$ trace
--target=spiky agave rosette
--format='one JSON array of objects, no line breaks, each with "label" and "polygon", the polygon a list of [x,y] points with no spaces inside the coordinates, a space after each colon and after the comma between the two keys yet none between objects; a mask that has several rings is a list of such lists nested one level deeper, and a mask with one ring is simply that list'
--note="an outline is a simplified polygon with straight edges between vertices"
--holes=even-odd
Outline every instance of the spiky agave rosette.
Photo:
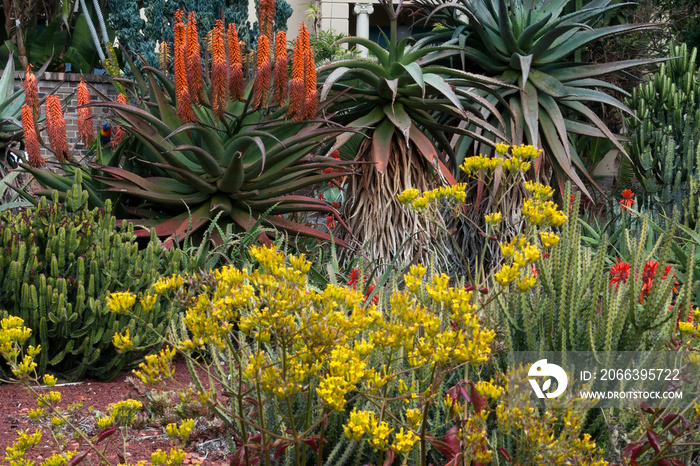
[{"label": "spiky agave rosette", "polygon": [[[114,115],[113,126],[122,128],[127,135],[102,164],[93,164],[84,184],[97,206],[106,196],[117,196],[125,216],[137,227],[136,235],[148,236],[151,227],[160,237],[170,237],[169,245],[217,220],[219,226],[248,230],[260,225],[281,229],[292,235],[300,234],[328,240],[332,236],[293,219],[289,214],[315,212],[331,216],[345,228],[338,211],[325,201],[297,194],[302,188],[330,180],[349,163],[321,155],[323,147],[342,132],[339,126],[314,117],[319,104],[310,102],[317,94],[308,91],[310,81],[315,85],[315,67],[308,65],[308,34],[302,24],[302,40],[296,41],[303,50],[294,54],[303,70],[303,92],[297,97],[303,105],[291,116],[288,111],[289,103],[269,88],[281,80],[279,73],[273,84],[272,70],[284,68],[278,61],[287,61],[286,54],[276,47],[276,58],[270,55],[271,38],[261,34],[258,45],[258,73],[244,77],[239,43],[232,25],[224,42],[225,24],[218,22],[210,36],[211,63],[204,63],[199,73],[189,69],[201,62],[200,45],[191,43],[197,36],[194,16],[184,23],[185,13],[180,11],[174,19],[174,79],[157,69],[146,67],[140,72],[133,64],[135,88],[127,103],[108,101],[89,105],[109,108]],[[43,174],[43,179],[54,188],[61,189],[66,180]],[[269,241],[270,228],[258,235],[261,240]]]}]

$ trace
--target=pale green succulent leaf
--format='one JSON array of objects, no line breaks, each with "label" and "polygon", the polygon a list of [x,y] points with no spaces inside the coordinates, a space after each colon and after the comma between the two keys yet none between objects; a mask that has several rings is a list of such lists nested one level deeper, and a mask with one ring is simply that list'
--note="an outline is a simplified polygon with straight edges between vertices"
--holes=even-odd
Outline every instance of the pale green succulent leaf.
[{"label": "pale green succulent leaf", "polygon": [[408,141],[408,135],[412,121],[411,116],[406,111],[403,105],[397,101],[392,104],[384,104],[384,112],[387,117],[394,125],[401,135]]},{"label": "pale green succulent leaf", "polygon": [[521,71],[522,82],[527,82],[529,76],[532,59],[532,55],[524,56],[518,53],[513,53],[510,60],[510,68]]},{"label": "pale green succulent leaf", "polygon": [[520,98],[522,105],[522,110],[525,127],[527,131],[526,133],[528,142],[535,147],[539,147],[538,127],[539,117],[539,112],[538,93],[536,88],[529,82],[525,82],[523,88],[520,92]]},{"label": "pale green succulent leaf", "polygon": [[638,66],[643,66],[668,61],[670,58],[661,58],[657,59],[636,59],[607,63],[588,65],[575,65],[565,68],[555,68],[545,70],[549,75],[564,83],[575,80],[595,77]]},{"label": "pale green succulent leaf", "polygon": [[389,52],[383,48],[376,42],[364,38],[356,37],[346,37],[336,41],[336,44],[348,43],[348,44],[364,46],[374,56],[378,59],[381,66],[386,67],[390,66],[389,56]]},{"label": "pale green succulent leaf", "polygon": [[558,80],[545,73],[533,68],[530,71],[530,82],[542,92],[552,97],[557,98],[565,97],[569,94],[569,90]]},{"label": "pale green succulent leaf", "polygon": [[633,115],[632,111],[623,103],[617,99],[603,92],[591,89],[580,88],[576,88],[565,85],[568,95],[562,98],[562,100],[575,100],[585,102],[587,101],[604,103],[617,108],[631,115]]},{"label": "pale green succulent leaf", "polygon": [[436,74],[430,73],[425,73],[423,77],[426,84],[434,88],[452,102],[458,109],[463,110],[462,105],[458,97],[447,82],[440,76]]},{"label": "pale green succulent leaf", "polygon": [[518,39],[518,48],[524,52],[522,53],[529,53],[532,46],[535,38],[538,33],[544,28],[552,16],[551,12],[543,18],[536,22],[527,26],[519,36]]},{"label": "pale green succulent leaf", "polygon": [[420,88],[422,92],[422,97],[426,96],[425,95],[425,86],[423,78],[423,72],[420,66],[417,63],[413,62],[412,63],[404,64],[402,62],[401,66],[405,69],[405,71],[409,74],[413,80]]}]

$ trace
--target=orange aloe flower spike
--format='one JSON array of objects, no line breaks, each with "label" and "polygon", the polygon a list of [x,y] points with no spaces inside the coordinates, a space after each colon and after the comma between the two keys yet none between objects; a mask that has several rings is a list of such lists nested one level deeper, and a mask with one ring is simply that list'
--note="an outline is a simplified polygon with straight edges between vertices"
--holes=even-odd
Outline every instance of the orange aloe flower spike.
[{"label": "orange aloe flower spike", "polygon": [[60,99],[54,95],[49,95],[46,99],[46,126],[49,140],[51,147],[55,153],[57,158],[60,163],[64,163],[70,157],[66,135],[66,125],[61,106]]},{"label": "orange aloe flower spike", "polygon": [[25,143],[25,147],[28,157],[29,165],[34,168],[40,168],[46,163],[45,159],[41,156],[41,150],[35,126],[33,109],[28,105],[26,104],[22,106],[21,112],[23,129]]},{"label": "orange aloe flower spike", "polygon": [[229,91],[231,99],[236,100],[244,100],[244,89],[245,87],[240,46],[235,24],[230,24],[228,30],[229,61],[230,65],[229,82]]},{"label": "orange aloe flower spike", "polygon": [[[303,42],[300,35],[295,39],[292,63],[292,78],[289,87],[289,94],[290,100],[287,114],[287,118],[298,120],[303,119],[303,111],[306,99],[304,78],[305,68],[305,54],[303,48]],[[305,28],[302,22],[301,28]]]},{"label": "orange aloe flower spike", "polygon": [[88,147],[93,143],[95,138],[94,133],[94,129],[92,119],[92,108],[83,106],[90,104],[90,93],[83,79],[81,77],[77,90],[77,102],[78,106],[77,110],[78,118],[77,122],[79,137],[83,142],[86,147]]},{"label": "orange aloe flower spike", "polygon": [[313,50],[310,45],[310,39],[308,31],[305,26],[301,32],[304,44],[305,60],[304,80],[305,90],[304,114],[306,118],[312,118],[316,115],[318,104],[317,81]]},{"label": "orange aloe flower spike", "polygon": [[257,65],[254,86],[253,109],[258,109],[267,106],[267,100],[270,86],[271,76],[270,47],[268,36],[263,35],[258,36]]},{"label": "orange aloe flower spike", "polygon": [[211,103],[214,114],[221,119],[225,118],[223,117],[228,104],[228,69],[224,41],[224,25],[222,20],[217,19],[212,34],[212,51],[211,84]]},{"label": "orange aloe flower spike", "polygon": [[203,91],[202,66],[199,40],[197,30],[196,13],[190,12],[188,16],[186,40],[186,60],[188,84],[191,98],[194,103],[201,104],[201,94]]},{"label": "orange aloe flower spike", "polygon": [[260,0],[258,4],[258,16],[260,28],[260,34],[266,36],[270,42],[273,34],[272,32],[276,8],[276,0]]},{"label": "orange aloe flower spike", "polygon": [[274,79],[273,84],[274,91],[273,96],[273,104],[279,106],[283,105],[287,97],[287,87],[288,83],[287,70],[287,62],[286,33],[283,31],[279,31],[276,36],[275,45]]},{"label": "orange aloe flower spike", "polygon": [[35,113],[39,113],[39,102],[38,87],[36,78],[32,71],[30,66],[28,66],[25,73],[25,77],[23,82],[23,86],[25,93],[25,102]]},{"label": "orange aloe flower spike", "polygon": [[174,28],[174,46],[173,44],[175,82],[177,105],[177,114],[183,121],[188,122],[194,121],[189,94],[186,61],[185,57],[186,53],[185,47],[186,39],[186,28],[182,20],[184,13],[182,10],[178,10],[175,15]]},{"label": "orange aloe flower spike", "polygon": [[[116,148],[122,140],[126,135],[126,132],[121,125],[116,125],[112,138],[112,146]],[[120,93],[117,97],[117,102],[122,104],[126,104],[128,103],[125,95]]]}]

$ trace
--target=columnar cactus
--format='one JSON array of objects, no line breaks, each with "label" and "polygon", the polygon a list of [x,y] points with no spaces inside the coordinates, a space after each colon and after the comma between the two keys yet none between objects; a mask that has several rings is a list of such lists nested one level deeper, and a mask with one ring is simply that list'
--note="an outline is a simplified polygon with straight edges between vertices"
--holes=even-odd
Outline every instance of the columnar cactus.
[{"label": "columnar cactus", "polygon": [[[78,170],[75,184],[66,194],[64,202],[59,202],[58,192],[54,192],[52,202],[43,197],[36,206],[15,214],[5,210],[0,216],[0,314],[20,316],[32,331],[33,345],[41,345],[38,371],[53,370],[72,378],[87,376],[109,379],[144,354],[145,350],[157,347],[160,343],[152,334],[143,332],[144,326],[133,317],[120,316],[106,310],[106,298],[110,292],[128,290],[135,294],[146,289],[162,275],[180,271],[182,259],[180,250],[164,251],[157,239],[152,237],[145,250],[139,250],[133,228],[124,221],[118,229],[108,201],[105,209],[87,210],[88,193],[80,189],[81,176]],[[163,331],[169,322],[169,308],[158,305],[146,312],[140,304],[138,317],[148,320]],[[111,340],[115,332],[123,332],[128,328],[134,342],[134,349],[120,354],[115,351]]]},{"label": "columnar cactus", "polygon": [[648,195],[642,200],[649,204],[660,204],[669,211],[674,205],[684,210],[684,221],[693,225],[698,218],[697,203],[693,198],[700,192],[700,173],[697,159],[700,155],[700,78],[696,69],[697,48],[691,51],[684,45],[670,45],[670,56],[677,57],[661,65],[657,73],[643,85],[633,90],[632,96],[626,102],[639,119],[627,118],[630,131],[630,156],[634,164],[637,177]]}]

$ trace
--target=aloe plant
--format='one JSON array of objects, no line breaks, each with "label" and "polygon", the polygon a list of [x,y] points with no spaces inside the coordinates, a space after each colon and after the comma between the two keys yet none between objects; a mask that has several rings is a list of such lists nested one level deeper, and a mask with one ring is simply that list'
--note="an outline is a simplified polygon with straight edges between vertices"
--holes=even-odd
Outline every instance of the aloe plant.
[{"label": "aloe plant", "polygon": [[[337,211],[325,201],[297,194],[301,188],[334,179],[347,163],[321,154],[328,140],[342,132],[337,125],[328,125],[322,120],[307,120],[297,113],[293,119],[284,119],[289,110],[285,99],[269,98],[271,62],[269,51],[270,38],[262,35],[258,49],[258,73],[246,84],[240,79],[232,89],[248,85],[242,95],[229,95],[228,71],[240,65],[240,56],[230,51],[227,58],[223,44],[223,22],[213,29],[212,62],[205,77],[193,80],[183,76],[186,71],[185,63],[177,63],[180,43],[175,43],[175,80],[155,68],[146,67],[140,72],[133,66],[136,85],[130,103],[108,101],[89,105],[107,107],[114,113],[113,125],[128,134],[118,147],[100,147],[97,155],[98,163],[91,166],[84,183],[93,203],[99,206],[105,197],[118,195],[124,208],[122,212],[134,225],[148,227],[137,231],[136,235],[149,236],[147,228],[154,227],[158,236],[182,240],[186,234],[204,227],[216,217],[220,224],[231,223],[247,231],[260,222],[296,234],[303,234],[327,240],[331,238],[328,233],[309,227],[287,215],[302,212],[321,212],[344,225]],[[275,60],[275,88],[288,85],[285,33],[278,33]],[[63,190],[67,184],[64,177],[23,166],[49,188]],[[312,59],[307,34],[295,51],[294,60],[301,65]],[[234,35],[229,28],[229,44],[239,44]],[[186,99],[196,96],[201,100],[198,104]],[[176,22],[176,40],[178,27],[185,27],[178,18]],[[195,28],[191,17],[187,27]],[[263,233],[260,239],[267,240],[267,234]],[[76,168],[66,165],[69,171]]]},{"label": "aloe plant", "polygon": [[[623,154],[627,153],[617,137],[586,104],[603,104],[631,114],[627,106],[600,89],[607,89],[628,95],[624,90],[601,79],[603,75],[653,63],[660,60],[638,59],[596,64],[576,61],[575,55],[594,41],[642,30],[656,28],[654,24],[627,24],[597,28],[597,22],[601,17],[629,4],[603,0],[594,0],[570,14],[562,13],[571,0],[461,0],[454,2],[439,0],[421,0],[428,16],[469,35],[460,37],[464,60],[476,64],[487,74],[517,87],[503,87],[497,92],[506,101],[506,105],[490,96],[485,97],[502,112],[509,112],[513,117],[506,119],[506,131],[513,144],[527,143],[543,148],[546,157],[554,166],[559,184],[562,189],[565,181],[570,178],[584,193],[588,192],[578,172],[596,186],[569,138],[570,133],[609,139]],[[466,136],[458,146],[458,157],[464,157],[474,140]],[[466,26],[450,15],[443,14],[450,10],[461,12],[470,19]]]},{"label": "aloe plant", "polygon": [[[435,177],[440,178],[440,183],[456,184],[452,171],[458,167],[450,140],[451,135],[459,134],[490,143],[490,139],[467,127],[467,121],[501,139],[506,137],[498,127],[500,114],[477,90],[489,96],[496,87],[515,88],[497,80],[440,65],[439,60],[459,54],[459,48],[452,45],[432,45],[432,38],[416,40],[410,37],[399,40],[397,36],[397,21],[403,10],[401,5],[395,6],[390,1],[382,0],[380,4],[391,18],[387,50],[370,40],[354,37],[344,38],[337,42],[366,47],[370,60],[355,59],[333,62],[318,69],[325,79],[321,94],[322,101],[330,95],[341,95],[336,108],[340,109],[334,120],[364,133],[366,137],[357,149],[356,159],[370,165],[361,170],[361,176],[351,180],[349,195],[352,215],[349,219],[351,229],[361,242],[372,241],[369,247],[372,260],[394,258],[406,240],[411,239],[400,255],[403,262],[410,262],[421,250],[425,261],[428,252],[436,247],[435,233],[423,218],[405,211],[395,195],[409,188],[431,190]],[[480,117],[481,107],[490,108],[497,121],[490,123]],[[442,114],[455,117],[459,123],[443,123]],[[339,145],[352,135],[340,137]]]}]

